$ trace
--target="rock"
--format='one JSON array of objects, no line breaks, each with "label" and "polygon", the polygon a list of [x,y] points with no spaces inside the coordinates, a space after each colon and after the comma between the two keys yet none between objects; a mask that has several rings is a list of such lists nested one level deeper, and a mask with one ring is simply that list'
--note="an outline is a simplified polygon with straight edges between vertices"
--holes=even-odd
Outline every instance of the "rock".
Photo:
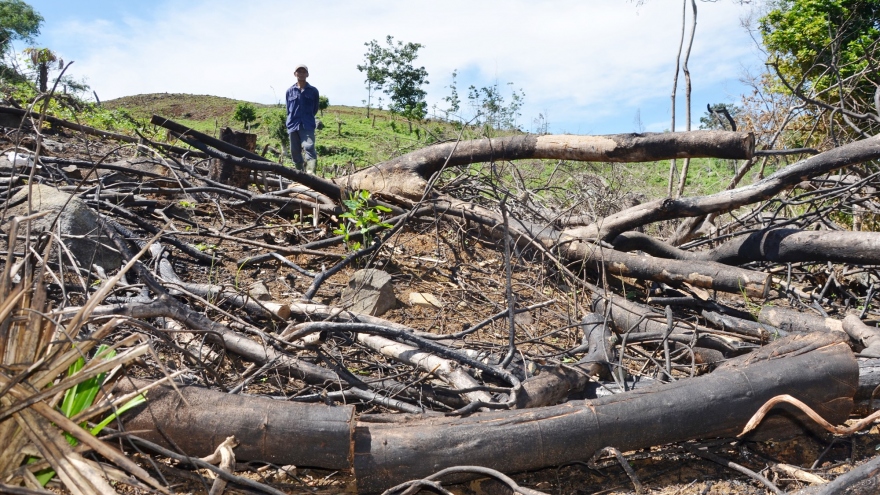
[{"label": "rock", "polygon": [[[57,216],[62,240],[80,265],[87,268],[95,264],[109,271],[119,268],[122,263],[121,257],[101,230],[101,220],[97,213],[78,198],[44,184],[33,184],[32,189],[32,207],[34,212],[47,211],[52,213],[32,221],[32,239],[36,239],[36,233],[49,229]],[[28,189],[27,185],[9,200],[10,207],[6,214],[0,227],[7,234],[10,226],[10,218],[14,216],[25,216],[28,212]],[[25,234],[24,225],[19,224],[18,236],[20,240]],[[20,244],[15,251],[22,249]]]},{"label": "rock", "polygon": [[411,305],[416,306],[433,309],[441,308],[444,306],[437,297],[429,293],[421,293],[413,292],[409,294],[409,301]]},{"label": "rock", "polygon": [[259,301],[269,301],[272,299],[267,286],[261,281],[257,281],[252,285],[248,291],[248,294],[253,298]]},{"label": "rock", "polygon": [[344,308],[350,311],[375,316],[380,316],[397,305],[390,274],[383,271],[374,269],[363,269],[356,272],[349,281],[348,286],[343,290],[341,303]]},{"label": "rock", "polygon": [[[115,183],[148,180],[161,187],[172,187],[177,185],[173,177],[168,177],[169,173],[168,167],[163,164],[162,161],[151,157],[131,157],[109,164],[133,171],[129,172],[105,169],[100,168],[93,171],[89,170],[83,171],[93,178],[95,173],[106,186]],[[168,178],[164,179],[158,179],[154,177],[144,176],[137,172],[159,175]]]},{"label": "rock", "polygon": [[48,152],[51,154],[58,154],[64,152],[66,148],[64,144],[60,142],[43,138],[41,145],[44,151],[42,154]]},{"label": "rock", "polygon": [[[17,151],[12,151],[0,155],[0,169],[6,170],[10,170],[14,168],[27,174],[34,161],[34,155],[29,151],[20,149]],[[42,168],[39,164],[36,168]]]}]

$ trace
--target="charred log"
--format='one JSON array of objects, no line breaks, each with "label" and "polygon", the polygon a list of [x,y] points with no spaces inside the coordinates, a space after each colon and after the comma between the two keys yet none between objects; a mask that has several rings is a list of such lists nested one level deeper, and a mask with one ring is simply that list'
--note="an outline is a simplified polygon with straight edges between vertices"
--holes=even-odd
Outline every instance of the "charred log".
[{"label": "charred log", "polygon": [[755,232],[738,238],[713,249],[705,251],[687,251],[670,245],[638,232],[623,232],[612,241],[615,248],[622,251],[630,251],[639,250],[658,257],[682,260],[713,261],[730,265],[735,265],[758,261],[781,262],[826,262],[875,265],[880,264],[880,232],[828,231],[805,231],[797,229],[774,229]]}]

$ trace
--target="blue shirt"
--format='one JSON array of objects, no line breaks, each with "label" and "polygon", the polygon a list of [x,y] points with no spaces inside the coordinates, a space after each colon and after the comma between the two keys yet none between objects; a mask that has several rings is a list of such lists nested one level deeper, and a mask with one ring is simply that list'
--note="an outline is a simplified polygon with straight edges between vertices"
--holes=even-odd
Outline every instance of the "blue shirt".
[{"label": "blue shirt", "polygon": [[316,126],[315,116],[319,108],[319,93],[317,89],[306,82],[306,87],[302,89],[296,84],[289,88],[286,93],[287,118],[286,125],[288,132],[290,132],[302,129],[307,130],[315,130]]}]

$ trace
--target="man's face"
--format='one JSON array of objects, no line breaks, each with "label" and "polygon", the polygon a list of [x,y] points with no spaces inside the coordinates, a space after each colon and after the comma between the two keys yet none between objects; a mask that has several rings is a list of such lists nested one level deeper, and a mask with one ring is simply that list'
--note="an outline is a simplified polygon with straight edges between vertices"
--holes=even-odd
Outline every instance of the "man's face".
[{"label": "man's face", "polygon": [[304,80],[308,77],[309,73],[304,69],[300,69],[302,68],[296,70],[294,74],[295,76],[298,80]]}]

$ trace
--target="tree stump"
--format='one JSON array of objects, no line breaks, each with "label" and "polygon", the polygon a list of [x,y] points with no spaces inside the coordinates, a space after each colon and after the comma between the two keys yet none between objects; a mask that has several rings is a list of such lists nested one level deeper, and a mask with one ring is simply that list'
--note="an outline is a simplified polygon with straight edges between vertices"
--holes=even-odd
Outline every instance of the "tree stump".
[{"label": "tree stump", "polygon": [[[250,181],[250,170],[236,165],[235,163],[219,159],[212,159],[209,178],[234,187],[246,189]],[[220,131],[220,140],[251,152],[255,151],[257,135],[253,134],[235,131],[228,127]]]}]

